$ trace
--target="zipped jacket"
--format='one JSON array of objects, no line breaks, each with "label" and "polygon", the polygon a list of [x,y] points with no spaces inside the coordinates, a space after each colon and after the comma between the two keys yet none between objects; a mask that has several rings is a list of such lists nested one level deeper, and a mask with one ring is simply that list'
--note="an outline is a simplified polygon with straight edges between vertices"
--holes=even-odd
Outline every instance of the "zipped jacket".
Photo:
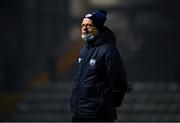
[{"label": "zipped jacket", "polygon": [[116,39],[113,33],[109,28],[105,27],[103,33],[99,34],[91,43],[91,47],[86,43],[80,51],[80,55],[77,59],[77,67],[75,72],[74,81],[74,85],[72,90],[71,99],[71,109],[73,113],[73,116],[77,117],[94,118],[108,117],[109,118],[117,118],[116,108],[120,106],[122,103],[125,93],[127,89],[127,84],[126,75],[123,63],[120,54],[115,45]]}]

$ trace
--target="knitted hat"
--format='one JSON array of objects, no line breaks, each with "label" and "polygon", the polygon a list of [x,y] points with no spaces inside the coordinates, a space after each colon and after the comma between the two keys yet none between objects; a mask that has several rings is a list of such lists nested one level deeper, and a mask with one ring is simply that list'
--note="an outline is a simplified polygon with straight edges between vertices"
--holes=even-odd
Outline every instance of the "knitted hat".
[{"label": "knitted hat", "polygon": [[95,27],[101,32],[103,30],[104,26],[104,24],[107,18],[106,19],[107,12],[104,10],[98,10],[93,12],[92,12],[85,15],[84,18],[88,18],[91,19]]}]

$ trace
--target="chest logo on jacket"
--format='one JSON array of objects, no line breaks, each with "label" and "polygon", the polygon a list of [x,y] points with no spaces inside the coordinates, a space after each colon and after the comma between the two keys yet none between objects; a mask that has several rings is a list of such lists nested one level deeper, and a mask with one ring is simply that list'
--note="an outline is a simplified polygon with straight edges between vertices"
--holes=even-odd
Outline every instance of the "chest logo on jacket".
[{"label": "chest logo on jacket", "polygon": [[90,63],[89,61],[90,66],[95,66],[96,62],[96,60],[94,59],[90,59]]}]

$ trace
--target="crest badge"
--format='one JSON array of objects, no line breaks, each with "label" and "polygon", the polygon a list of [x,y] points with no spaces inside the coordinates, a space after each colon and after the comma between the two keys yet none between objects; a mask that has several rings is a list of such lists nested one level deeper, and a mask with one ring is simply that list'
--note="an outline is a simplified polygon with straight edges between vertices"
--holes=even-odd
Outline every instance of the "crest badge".
[{"label": "crest badge", "polygon": [[96,60],[95,59],[91,59],[89,63],[91,65],[89,66],[94,66],[96,64]]}]

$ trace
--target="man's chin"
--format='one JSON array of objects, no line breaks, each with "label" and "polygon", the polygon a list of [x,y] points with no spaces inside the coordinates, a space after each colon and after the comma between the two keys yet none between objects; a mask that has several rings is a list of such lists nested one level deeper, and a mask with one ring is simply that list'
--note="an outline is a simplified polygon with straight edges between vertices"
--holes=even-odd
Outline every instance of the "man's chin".
[{"label": "man's chin", "polygon": [[82,34],[83,36],[87,36],[89,34]]}]

